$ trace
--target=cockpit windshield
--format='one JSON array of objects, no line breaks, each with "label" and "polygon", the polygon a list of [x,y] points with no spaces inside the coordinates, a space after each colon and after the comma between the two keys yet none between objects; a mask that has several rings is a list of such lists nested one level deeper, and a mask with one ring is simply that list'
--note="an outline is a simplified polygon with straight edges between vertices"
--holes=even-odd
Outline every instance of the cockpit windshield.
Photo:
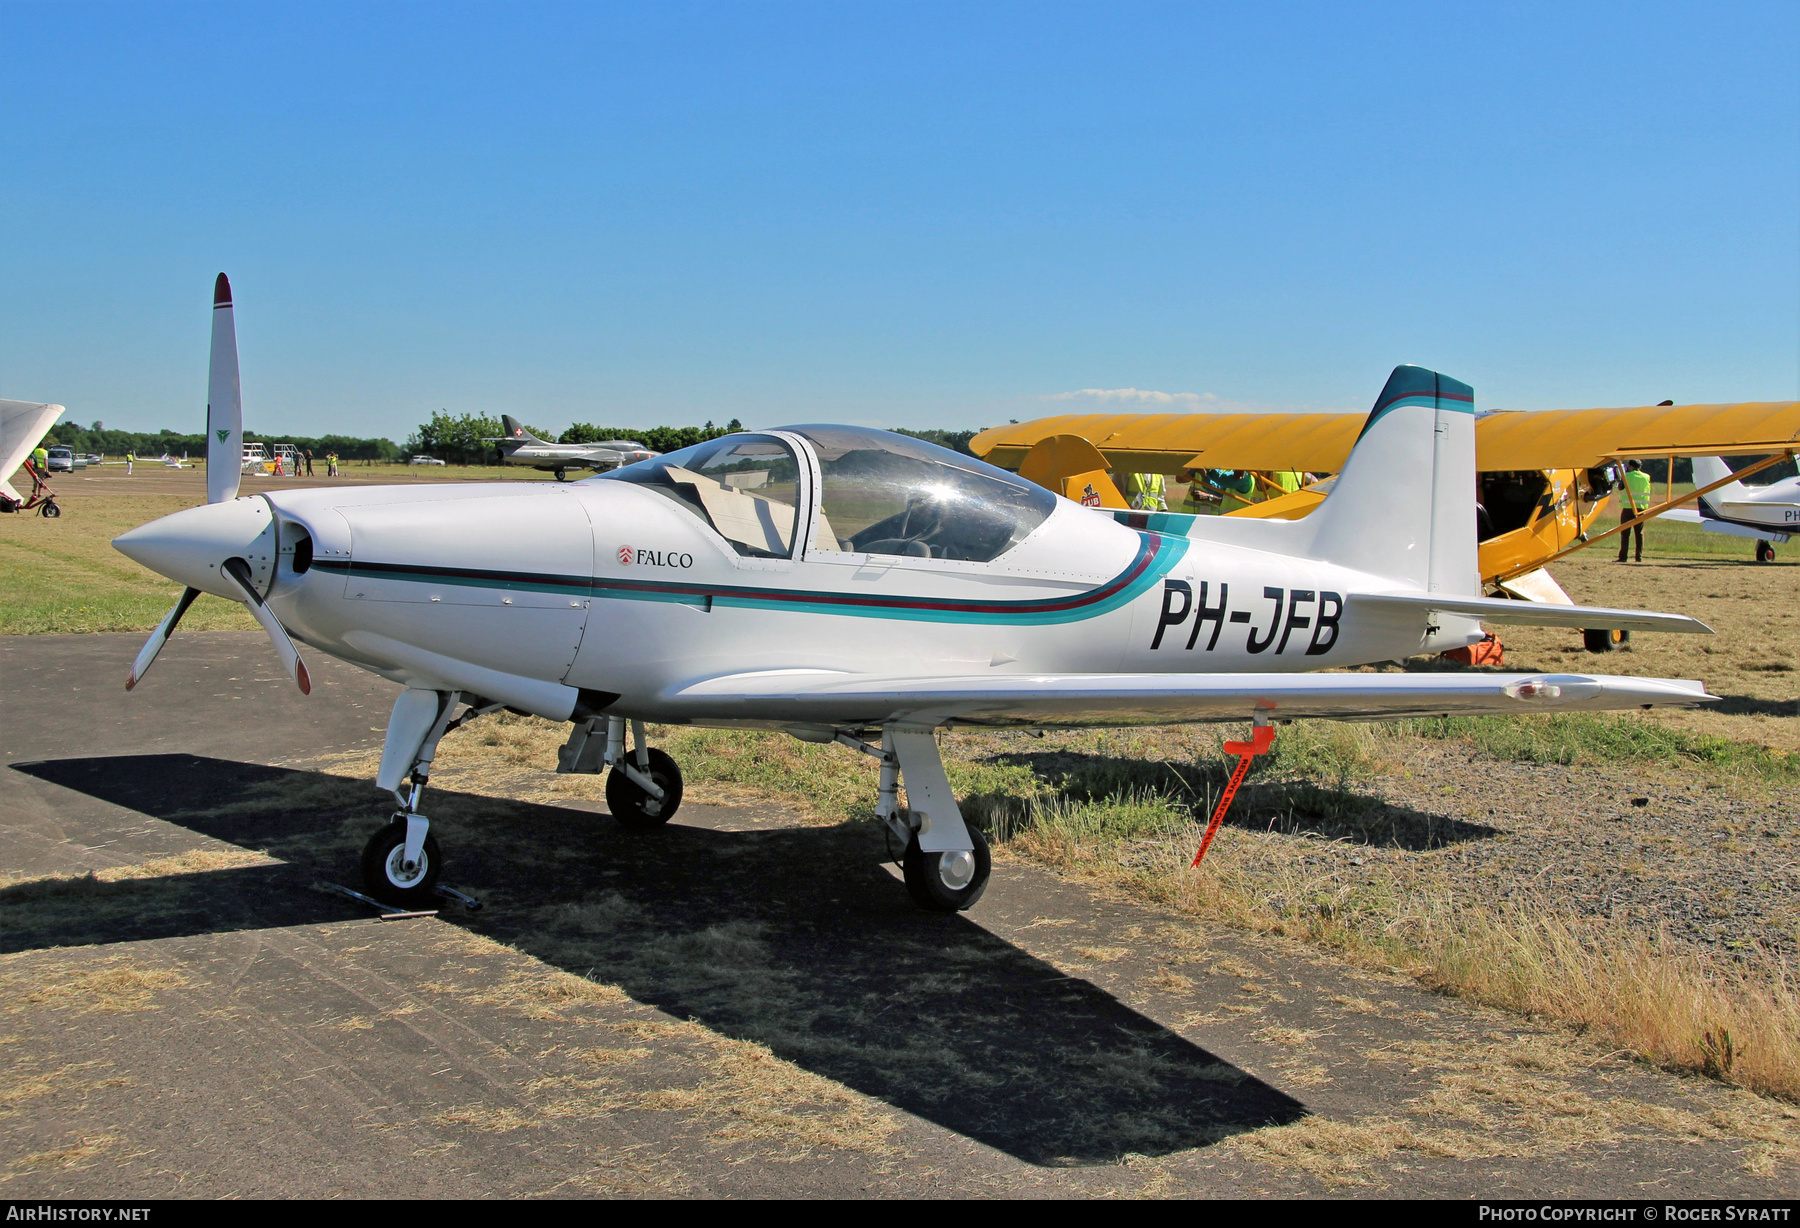
[{"label": "cockpit windshield", "polygon": [[704,519],[742,556],[762,558],[791,557],[795,538],[799,489],[797,458],[788,444],[772,436],[739,434],[704,443],[607,472],[589,481],[626,481],[656,492]]},{"label": "cockpit windshield", "polygon": [[1054,510],[1056,497],[1042,487],[981,461],[920,440],[883,431],[846,426],[822,425],[784,428],[808,440],[817,454],[823,479],[820,524],[814,549],[983,562],[999,557],[1035,529]]}]

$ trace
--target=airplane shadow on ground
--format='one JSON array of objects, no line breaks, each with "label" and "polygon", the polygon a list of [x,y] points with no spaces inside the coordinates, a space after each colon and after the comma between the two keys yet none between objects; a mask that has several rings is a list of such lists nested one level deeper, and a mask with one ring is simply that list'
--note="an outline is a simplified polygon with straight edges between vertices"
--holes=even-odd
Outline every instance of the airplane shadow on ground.
[{"label": "airplane shadow on ground", "polygon": [[[445,851],[446,881],[484,899],[484,912],[443,916],[575,974],[621,985],[633,998],[733,1037],[761,1043],[788,1061],[1033,1164],[1094,1164],[1191,1148],[1306,1115],[1302,1104],[1157,1024],[1086,981],[1071,977],[961,917],[922,913],[883,869],[880,834],[865,826],[725,832],[675,825],[654,833],[630,833],[589,812],[434,790],[427,808]],[[369,784],[323,774],[180,755],[150,755],[13,764],[18,771],[249,849],[264,849],[287,864],[110,883],[77,879],[0,889],[0,951],[336,921],[367,911],[310,889],[319,877],[355,886],[361,844],[385,816]]]},{"label": "airplane shadow on ground", "polygon": [[1727,715],[1761,715],[1779,717],[1800,717],[1800,699],[1768,700],[1745,695],[1721,695],[1716,703],[1708,705],[1699,710]]},{"label": "airplane shadow on ground", "polygon": [[[1225,825],[1252,830],[1344,841],[1375,847],[1422,851],[1497,835],[1497,828],[1395,804],[1356,789],[1352,783],[1319,782],[1287,775],[1271,776],[1253,770],[1235,799]],[[1205,823],[1226,782],[1230,766],[1223,761],[1177,764],[1166,761],[1056,750],[994,755],[992,763],[1028,767],[1036,777],[1078,801],[1104,800],[1109,797],[1160,794],[1191,807],[1195,821]],[[976,797],[965,803],[966,810],[994,802],[1004,809],[1005,800]]]}]

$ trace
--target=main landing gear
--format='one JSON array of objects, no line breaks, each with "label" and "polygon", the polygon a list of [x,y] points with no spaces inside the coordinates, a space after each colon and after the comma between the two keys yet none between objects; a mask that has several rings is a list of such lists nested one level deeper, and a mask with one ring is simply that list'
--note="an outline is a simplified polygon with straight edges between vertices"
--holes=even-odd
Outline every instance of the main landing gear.
[{"label": "main landing gear", "polygon": [[[986,890],[991,868],[990,852],[981,834],[965,824],[942,767],[934,733],[928,729],[885,728],[879,747],[843,731],[828,736],[878,760],[881,765],[877,814],[899,852],[908,891],[922,908],[952,913],[972,907]],[[682,776],[672,757],[649,747],[642,722],[618,717],[598,717],[577,723],[568,742],[559,751],[558,771],[595,773],[611,769],[605,788],[608,805],[616,820],[629,829],[646,830],[660,827],[676,812],[682,797]],[[910,808],[898,805],[898,786],[904,772]]]},{"label": "main landing gear", "polygon": [[1630,631],[1620,629],[1588,629],[1582,631],[1584,648],[1588,653],[1601,654],[1615,652],[1626,646],[1630,640]]},{"label": "main landing gear", "polygon": [[679,808],[683,793],[683,781],[676,762],[664,752],[650,748],[642,721],[631,720],[628,725],[635,750],[627,745],[627,720],[622,717],[597,717],[576,724],[568,742],[559,750],[558,773],[596,773],[610,769],[604,790],[609,810],[617,821],[626,828],[642,830],[658,828],[670,820]]},{"label": "main landing gear", "polygon": [[[884,728],[882,746],[876,747],[846,732],[836,733],[836,740],[881,762],[877,816],[894,840],[904,849],[901,860],[906,889],[918,905],[931,911],[952,912],[970,909],[981,897],[990,881],[991,857],[983,835],[965,823],[943,770],[933,730]],[[900,808],[896,793],[904,771],[910,807]]]},{"label": "main landing gear", "polygon": [[1755,558],[1758,563],[1774,562],[1776,558],[1776,552],[1772,543],[1765,539],[1757,539]]}]

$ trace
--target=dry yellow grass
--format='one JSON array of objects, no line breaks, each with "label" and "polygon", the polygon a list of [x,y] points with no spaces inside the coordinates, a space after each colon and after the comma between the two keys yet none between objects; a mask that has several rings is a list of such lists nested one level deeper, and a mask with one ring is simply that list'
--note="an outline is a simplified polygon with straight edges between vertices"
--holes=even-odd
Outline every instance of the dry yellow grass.
[{"label": "dry yellow grass", "polygon": [[[278,860],[262,852],[227,847],[190,850],[186,852],[152,859],[133,865],[109,867],[90,872],[89,877],[98,882],[109,883],[277,864]],[[39,874],[0,876],[0,889],[36,882],[70,881],[83,876]]]},{"label": "dry yellow grass", "polygon": [[0,958],[0,997],[10,1015],[34,1008],[76,1011],[82,1013],[125,1013],[159,1009],[154,997],[160,992],[185,987],[188,979],[173,969],[136,967],[121,957],[76,967],[47,969],[29,953]]},{"label": "dry yellow grass", "polygon": [[[1199,873],[1185,865],[1197,832],[1182,832],[1167,839],[1159,857],[1146,866],[1140,841],[1134,865],[1122,865],[1104,842],[1052,825],[1025,829],[1012,839],[1015,848],[1054,867],[1103,879],[1188,912],[1327,946],[1369,966],[1400,969],[1435,988],[1459,997],[1573,1025],[1669,1069],[1697,1071],[1764,1094],[1800,1102],[1800,993],[1784,961],[1768,956],[1748,962],[1720,958],[1598,918],[1571,916],[1553,901],[1525,894],[1504,910],[1461,904],[1449,890],[1422,890],[1416,883],[1390,878],[1385,899],[1365,885],[1355,907],[1296,907],[1294,902],[1320,900],[1340,888],[1327,870],[1304,872],[1269,847],[1275,838],[1247,832],[1227,832]],[[1214,967],[1227,975],[1249,975],[1249,969]]]}]

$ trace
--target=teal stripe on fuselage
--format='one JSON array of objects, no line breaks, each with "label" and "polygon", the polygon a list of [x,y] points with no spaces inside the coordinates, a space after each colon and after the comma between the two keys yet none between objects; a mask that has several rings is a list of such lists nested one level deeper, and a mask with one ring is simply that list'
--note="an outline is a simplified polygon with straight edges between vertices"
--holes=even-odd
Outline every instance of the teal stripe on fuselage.
[{"label": "teal stripe on fuselage", "polygon": [[876,598],[858,594],[643,581],[608,580],[597,577],[540,575],[327,561],[315,562],[315,569],[392,581],[504,591],[550,593],[598,599],[672,603],[707,608],[728,607],[769,610],[791,610],[851,617],[974,625],[1046,625],[1087,620],[1120,608],[1150,589],[1184,557],[1188,543],[1184,537],[1140,532],[1140,547],[1132,562],[1116,578],[1085,593],[1063,598],[1039,598],[1016,601],[992,601],[906,596]]}]

